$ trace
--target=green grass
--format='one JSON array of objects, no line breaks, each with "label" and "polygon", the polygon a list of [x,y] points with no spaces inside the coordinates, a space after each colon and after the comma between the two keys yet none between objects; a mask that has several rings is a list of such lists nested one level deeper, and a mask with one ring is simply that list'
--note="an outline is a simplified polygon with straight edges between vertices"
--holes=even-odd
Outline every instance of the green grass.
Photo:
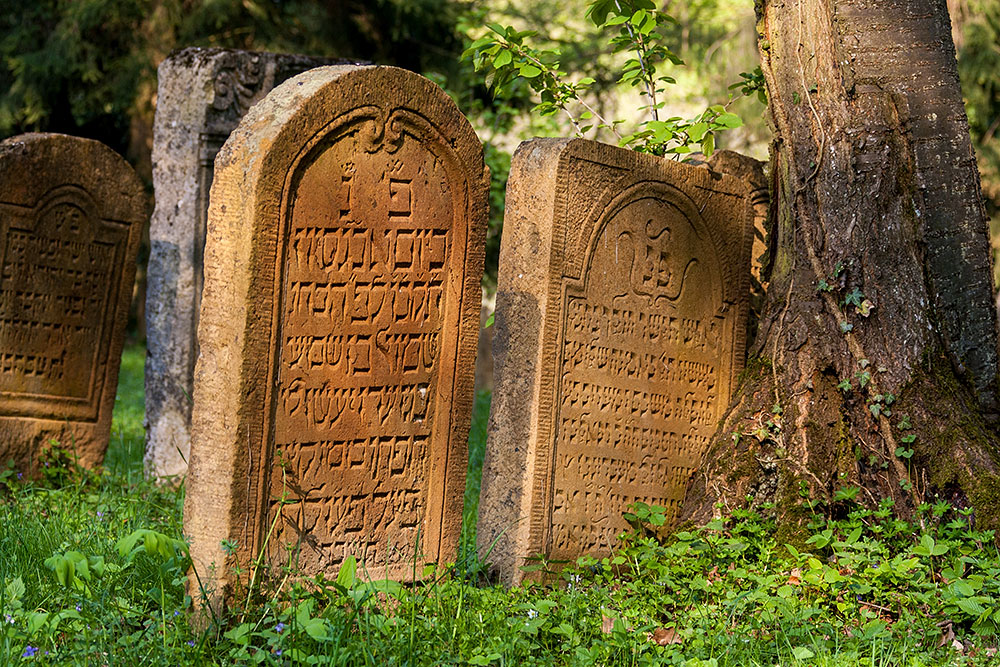
[{"label": "green grass", "polygon": [[461,562],[466,562],[473,557],[476,547],[476,528],[482,469],[486,446],[487,428],[490,412],[491,392],[486,391],[476,394],[469,437],[469,460],[467,472],[463,512],[462,546],[459,558]]},{"label": "green grass", "polygon": [[[890,506],[867,510],[844,500],[831,507],[814,506],[808,541],[797,550],[778,542],[767,512],[740,510],[701,529],[658,541],[649,527],[663,520],[657,508],[635,507],[637,532],[625,535],[611,558],[585,560],[551,577],[551,582],[507,589],[478,582],[475,568],[441,568],[414,586],[359,581],[350,566],[300,585],[244,593],[221,627],[194,628],[183,576],[189,564],[180,542],[183,490],[159,488],[142,478],[142,349],[126,350],[107,467],[95,473],[51,464],[42,480],[22,484],[7,475],[0,498],[0,664],[119,665],[518,665],[684,665],[690,667],[805,665],[925,666],[995,664],[997,612],[1000,607],[1000,559],[991,533],[974,530],[967,516],[943,503],[922,507],[919,525],[894,520]],[[465,504],[466,544],[474,544],[474,524],[490,396],[477,396]]]},{"label": "green grass", "polygon": [[112,471],[132,474],[141,473],[145,442],[144,417],[144,375],[145,347],[140,345],[132,345],[125,348],[123,352],[109,445],[105,460],[105,466]]}]

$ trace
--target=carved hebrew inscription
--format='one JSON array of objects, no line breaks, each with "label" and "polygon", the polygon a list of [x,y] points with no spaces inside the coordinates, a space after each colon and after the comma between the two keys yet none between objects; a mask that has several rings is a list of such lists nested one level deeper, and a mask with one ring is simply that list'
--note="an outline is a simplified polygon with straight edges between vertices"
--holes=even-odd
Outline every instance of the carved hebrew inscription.
[{"label": "carved hebrew inscription", "polygon": [[554,455],[554,477],[550,557],[574,558],[580,554],[606,552],[626,525],[620,516],[628,504],[639,501],[677,511],[685,485],[713,431],[721,408],[718,391],[721,337],[726,322],[716,312],[722,299],[716,260],[707,239],[680,208],[661,193],[647,187],[627,193],[602,220],[581,279],[563,277],[564,309]]},{"label": "carved hebrew inscription", "polygon": [[108,309],[120,278],[120,246],[127,238],[127,228],[97,219],[92,197],[79,187],[67,186],[54,189],[32,210],[3,204],[2,273],[0,280],[0,333],[5,347],[0,353],[0,409],[5,413],[96,421],[103,380],[97,364],[109,317]]},{"label": "carved hebrew inscription", "polygon": [[536,139],[521,145],[513,156],[507,190],[494,345],[497,379],[483,471],[477,537],[480,555],[488,553],[495,573],[505,582],[518,583],[525,577],[523,567],[539,554],[556,561],[572,561],[581,555],[606,556],[627,524],[622,516],[635,502],[667,507],[670,523],[676,518],[689,480],[724,411],[744,357],[751,220],[745,184],[729,176],[586,140]]},{"label": "carved hebrew inscription", "polygon": [[[449,276],[462,275],[462,257],[452,260],[455,199],[448,160],[423,144],[401,112],[387,121],[365,120],[320,149],[293,186],[284,253],[280,300],[281,319],[277,388],[274,393],[275,448],[288,466],[271,468],[269,518],[277,512],[284,487],[294,502],[283,507],[278,545],[303,537],[299,563],[308,571],[335,567],[350,553],[370,564],[401,568],[414,561],[414,549],[420,549],[431,494],[441,493],[432,468],[434,443],[447,440],[446,424],[435,430],[435,398],[450,395],[452,381],[437,370],[449,308],[447,297]],[[405,129],[385,140],[371,139],[398,126]],[[276,558],[285,556],[283,546],[271,551]]]}]

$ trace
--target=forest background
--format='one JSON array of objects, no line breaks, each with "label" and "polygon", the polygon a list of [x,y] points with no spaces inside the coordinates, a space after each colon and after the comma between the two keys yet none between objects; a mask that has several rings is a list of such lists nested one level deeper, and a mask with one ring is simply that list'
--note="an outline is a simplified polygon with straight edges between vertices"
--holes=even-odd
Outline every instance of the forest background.
[{"label": "forest background", "polygon": [[[126,157],[147,184],[152,198],[152,131],[156,100],[156,67],[173,50],[189,46],[222,47],[348,58],[403,67],[431,77],[452,95],[484,141],[493,178],[485,287],[495,287],[503,209],[503,195],[511,153],[519,141],[534,136],[573,136],[573,127],[563,117],[531,115],[531,92],[521,79],[495,98],[462,51],[494,23],[537,32],[531,39],[535,47],[559,50],[561,67],[573,81],[592,77],[587,100],[605,118],[625,120],[625,128],[640,115],[640,90],[616,85],[624,54],[612,54],[585,13],[588,0],[45,0],[0,0],[0,139],[30,131],[58,132],[101,140]],[[669,88],[664,114],[688,118],[735,96],[730,109],[744,118],[742,128],[719,135],[718,146],[766,159],[770,135],[763,106],[755,97],[744,97],[730,87],[758,65],[753,3],[748,0],[665,0],[660,7],[678,21],[666,28],[667,44],[686,62],[667,73],[678,82]],[[1000,141],[1000,0],[948,0],[963,90],[992,228],[995,286],[1000,280]],[[140,341],[143,337],[146,251],[140,253],[130,329]],[[597,128],[587,136],[616,143],[610,132]]]}]

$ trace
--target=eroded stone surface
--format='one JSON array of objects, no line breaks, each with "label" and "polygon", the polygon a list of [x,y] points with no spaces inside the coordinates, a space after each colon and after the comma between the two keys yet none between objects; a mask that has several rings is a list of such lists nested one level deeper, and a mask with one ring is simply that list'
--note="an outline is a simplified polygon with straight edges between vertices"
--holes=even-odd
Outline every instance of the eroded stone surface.
[{"label": "eroded stone surface", "polygon": [[[460,531],[479,314],[488,181],[481,145],[467,121],[441,89],[420,76],[390,67],[327,67],[306,72],[278,87],[248,113],[219,155],[212,189],[195,386],[192,450],[184,521],[194,563],[217,596],[224,593],[232,564],[239,562],[245,574],[273,525],[265,551],[269,565],[285,564],[290,543],[296,567],[306,574],[335,572],[348,554],[363,560],[369,576],[408,579],[421,574],[424,562],[455,559]],[[224,538],[241,545],[231,559],[219,547]]]},{"label": "eroded stone surface", "polygon": [[494,350],[495,386],[480,505],[479,545],[506,582],[520,581],[525,558],[541,554],[552,560],[573,560],[582,554],[603,555],[627,526],[621,515],[635,501],[665,506],[672,516],[678,511],[687,482],[723,411],[744,358],[752,219],[748,190],[742,182],[715,172],[589,141],[536,140],[521,145],[514,157],[508,187],[497,301]]},{"label": "eroded stone surface", "polygon": [[0,393],[0,462],[12,459],[18,471],[34,473],[39,452],[53,440],[76,454],[81,464],[89,467],[101,462],[107,447],[139,240],[147,212],[144,188],[130,166],[112,150],[97,141],[55,134],[23,134],[0,143]]},{"label": "eroded stone surface", "polygon": [[197,355],[197,322],[203,283],[202,270],[208,200],[216,154],[249,108],[285,79],[312,68],[346,61],[281,54],[190,47],[171,54],[159,67],[153,154],[156,204],[150,225],[150,249],[146,309],[148,353],[145,378],[146,386],[147,470],[160,477],[185,473],[190,446],[190,427],[194,366]]},{"label": "eroded stone surface", "polygon": [[754,236],[751,252],[750,308],[747,326],[747,341],[754,341],[769,282],[769,268],[772,258],[769,249],[768,219],[770,206],[769,184],[766,172],[766,163],[751,157],[729,150],[715,151],[706,164],[716,172],[733,176],[743,181],[749,189],[750,202],[754,212],[753,232]]}]

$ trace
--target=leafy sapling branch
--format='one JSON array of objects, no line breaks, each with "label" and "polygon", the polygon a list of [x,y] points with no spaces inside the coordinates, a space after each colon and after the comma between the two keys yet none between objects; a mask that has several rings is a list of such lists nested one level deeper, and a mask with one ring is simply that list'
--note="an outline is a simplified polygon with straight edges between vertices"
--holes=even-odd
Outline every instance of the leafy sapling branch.
[{"label": "leafy sapling branch", "polygon": [[[677,21],[659,10],[651,0],[597,0],[589,5],[586,15],[601,31],[615,32],[608,40],[613,52],[627,54],[618,80],[619,84],[641,88],[645,104],[640,108],[647,116],[632,133],[623,135],[619,130],[620,120],[609,121],[585,97],[595,81],[588,76],[572,83],[560,68],[560,53],[555,50],[538,50],[529,45],[526,40],[535,35],[535,31],[520,31],[508,26],[489,24],[489,33],[473,42],[462,57],[472,58],[477,70],[487,70],[486,81],[496,95],[503,95],[515,79],[524,79],[541,100],[533,109],[542,117],[564,113],[580,138],[596,127],[610,130],[622,146],[657,155],[670,155],[678,159],[698,149],[708,157],[715,151],[716,133],[743,126],[740,117],[726,110],[733,98],[723,105],[713,105],[694,118],[686,119],[680,117],[660,118],[664,103],[661,98],[665,86],[676,83],[673,77],[661,74],[664,66],[679,66],[684,63],[665,43],[662,27]],[[755,73],[742,75],[743,81],[730,87],[741,87],[744,95],[760,94]]]}]

